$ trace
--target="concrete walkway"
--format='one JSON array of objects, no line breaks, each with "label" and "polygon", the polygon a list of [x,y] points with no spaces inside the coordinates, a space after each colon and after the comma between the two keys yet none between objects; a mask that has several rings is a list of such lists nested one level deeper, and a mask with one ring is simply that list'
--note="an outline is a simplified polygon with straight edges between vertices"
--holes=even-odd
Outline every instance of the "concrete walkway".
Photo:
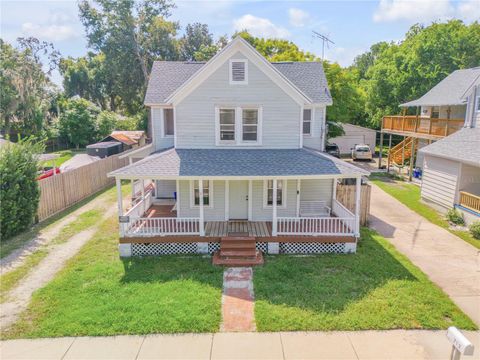
[{"label": "concrete walkway", "polygon": [[222,318],[221,331],[226,332],[240,332],[255,331],[254,304],[253,281],[253,272],[252,268],[240,267],[242,268],[228,268],[224,270],[223,282],[222,305]]},{"label": "concrete walkway", "polygon": [[370,226],[389,240],[398,250],[404,254],[430,278],[435,283],[445,291],[456,304],[478,325],[480,325],[480,251],[471,245],[442,228],[431,223],[411,210],[376,186],[372,185],[370,216]]},{"label": "concrete walkway", "polygon": [[[450,345],[446,338],[446,331],[415,331],[394,330],[388,331],[340,332],[257,333],[232,333],[168,335],[126,336],[85,338],[87,337],[29,340],[13,340],[0,342],[0,356],[2,360],[19,359],[162,359],[410,359],[448,359],[450,352]],[[480,332],[463,332],[475,346],[475,355],[462,357],[462,359],[480,359]]]}]

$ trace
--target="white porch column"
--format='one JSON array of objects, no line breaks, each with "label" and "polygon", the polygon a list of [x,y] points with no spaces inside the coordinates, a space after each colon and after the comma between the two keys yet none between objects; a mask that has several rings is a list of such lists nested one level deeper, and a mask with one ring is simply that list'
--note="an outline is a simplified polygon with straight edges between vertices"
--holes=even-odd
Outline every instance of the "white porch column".
[{"label": "white porch column", "polygon": [[296,217],[299,217],[300,215],[300,199],[301,183],[301,179],[297,179],[296,186],[297,186],[296,193]]},{"label": "white porch column", "polygon": [[252,212],[253,198],[253,187],[252,180],[248,180],[248,220],[251,221],[252,221],[253,216]]},{"label": "white porch column", "polygon": [[142,216],[144,216],[145,213],[147,209],[146,210],[145,199],[145,181],[143,178],[141,181],[141,194],[142,208],[143,212]]},{"label": "white porch column", "polygon": [[355,232],[357,233],[355,234],[358,238],[360,231],[360,209],[361,189],[361,178],[360,176],[356,178],[356,188],[355,197],[356,195],[355,202],[355,222],[356,226]]},{"label": "white porch column", "polygon": [[[118,214],[119,218],[121,216],[123,216],[123,201],[121,185],[121,180],[118,178],[116,178],[117,196]],[[123,223],[119,223],[119,227],[120,237],[123,237],[124,235],[124,225]]]},{"label": "white porch column", "polygon": [[176,207],[177,217],[179,217],[181,216],[180,209],[180,183],[178,179],[176,181],[176,200],[175,198],[176,203]]},{"label": "white porch column", "polygon": [[229,180],[225,180],[225,209],[224,214],[225,212],[225,216],[224,220],[227,221],[229,220]]},{"label": "white porch column", "polygon": [[337,196],[337,178],[333,178],[332,193],[332,200],[336,200]]},{"label": "white porch column", "polygon": [[272,200],[272,236],[277,236],[277,179],[273,179],[273,183]]},{"label": "white porch column", "polygon": [[135,198],[135,180],[133,179],[131,179],[131,197],[133,202],[134,196]]},{"label": "white porch column", "polygon": [[199,214],[200,220],[199,218],[200,223],[199,226],[200,236],[205,236],[204,225],[204,202],[203,185],[203,181],[201,178],[199,181]]}]

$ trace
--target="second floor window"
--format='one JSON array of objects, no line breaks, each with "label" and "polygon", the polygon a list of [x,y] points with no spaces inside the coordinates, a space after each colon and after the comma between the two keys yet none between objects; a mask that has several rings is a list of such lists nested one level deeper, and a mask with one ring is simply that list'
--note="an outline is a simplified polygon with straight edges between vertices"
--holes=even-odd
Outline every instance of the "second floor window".
[{"label": "second floor window", "polygon": [[242,109],[242,137],[243,141],[252,141],[257,142],[258,124],[258,109]]},{"label": "second floor window", "polygon": [[164,135],[167,136],[173,136],[174,134],[174,114],[173,109],[165,109],[163,110],[164,126]]},{"label": "second floor window", "polygon": [[312,110],[310,109],[304,109],[303,112],[303,134],[306,135],[311,135],[312,114]]},{"label": "second floor window", "polygon": [[216,145],[256,146],[261,144],[261,134],[262,114],[261,107],[249,106],[243,107],[216,107]]},{"label": "second floor window", "polygon": [[235,109],[219,109],[220,132],[220,141],[235,141]]}]

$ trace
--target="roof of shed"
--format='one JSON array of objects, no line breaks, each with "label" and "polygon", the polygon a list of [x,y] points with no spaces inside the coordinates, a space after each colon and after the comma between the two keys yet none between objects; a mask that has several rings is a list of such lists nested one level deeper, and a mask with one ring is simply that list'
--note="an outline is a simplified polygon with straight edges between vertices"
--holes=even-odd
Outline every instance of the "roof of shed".
[{"label": "roof of shed", "polygon": [[299,149],[170,149],[159,153],[155,153],[133,164],[111,172],[108,176],[131,177],[149,177],[153,178],[170,177],[235,177],[298,176],[321,175],[350,175],[354,176],[365,175],[369,173],[343,161],[313,150]]},{"label": "roof of shed", "polygon": [[480,167],[480,128],[463,128],[455,133],[431,144],[419,150],[421,152],[425,154],[462,162]]},{"label": "roof of shed", "polygon": [[[145,104],[164,104],[170,95],[171,95],[185,83],[200,69],[207,63],[203,62],[155,61],[152,68],[145,98]],[[273,67],[289,80],[292,84],[311,99],[315,103],[330,103],[332,100],[328,87],[326,77],[321,62],[273,62]]]},{"label": "roof of shed", "polygon": [[424,95],[418,99],[399,105],[404,107],[415,106],[435,106],[458,105],[466,104],[466,96],[469,90],[480,77],[480,67],[476,67],[474,68],[458,70],[453,72],[440,82]]}]

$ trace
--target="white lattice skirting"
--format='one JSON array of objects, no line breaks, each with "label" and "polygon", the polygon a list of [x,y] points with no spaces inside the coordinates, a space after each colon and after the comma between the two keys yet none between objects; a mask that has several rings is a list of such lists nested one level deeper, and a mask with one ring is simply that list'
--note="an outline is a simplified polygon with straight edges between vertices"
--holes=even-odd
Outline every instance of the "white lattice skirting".
[{"label": "white lattice skirting", "polygon": [[[120,249],[120,256],[144,256],[159,255],[182,254],[189,254],[204,253],[212,254],[218,250],[220,246],[219,243],[211,242],[202,244],[196,243],[169,243],[131,244],[122,244],[123,248]],[[332,253],[351,253],[356,251],[356,243],[280,243],[277,247],[279,253],[288,254],[309,254]],[[268,243],[264,242],[256,242],[256,249],[266,253],[268,252]],[[130,249],[125,248],[131,246]]]}]

